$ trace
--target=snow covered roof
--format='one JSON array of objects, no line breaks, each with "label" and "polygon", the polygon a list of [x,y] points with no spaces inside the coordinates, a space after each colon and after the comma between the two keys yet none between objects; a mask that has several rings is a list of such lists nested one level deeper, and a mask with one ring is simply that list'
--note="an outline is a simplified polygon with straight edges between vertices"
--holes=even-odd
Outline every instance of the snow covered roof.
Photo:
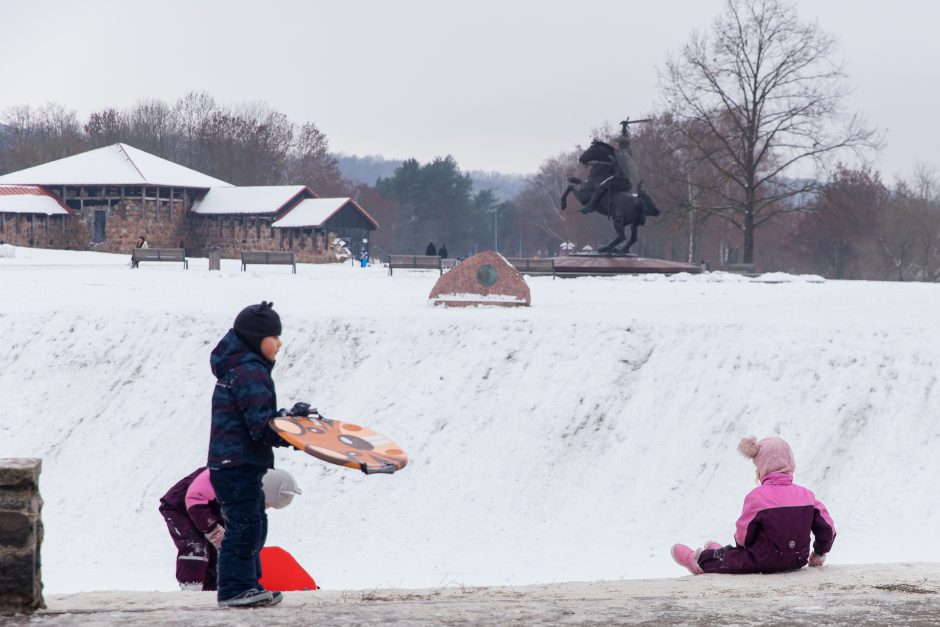
[{"label": "snow covered roof", "polygon": [[153,185],[189,188],[231,187],[229,183],[209,176],[122,143],[118,143],[0,176],[0,183],[53,186],[64,185]]},{"label": "snow covered roof", "polygon": [[193,206],[193,212],[197,214],[214,214],[218,215],[233,214],[268,214],[277,212],[299,195],[307,192],[311,197],[316,195],[304,185],[293,185],[291,186],[259,186],[237,187],[212,187],[203,198],[195,202]]},{"label": "snow covered roof", "polygon": [[273,227],[287,228],[296,227],[320,227],[349,203],[378,229],[379,224],[351,198],[319,198],[303,200],[294,207],[284,216],[272,224]]},{"label": "snow covered roof", "polygon": [[56,197],[42,188],[37,186],[0,185],[0,213],[44,214],[49,215],[68,215],[68,211],[65,205]]}]

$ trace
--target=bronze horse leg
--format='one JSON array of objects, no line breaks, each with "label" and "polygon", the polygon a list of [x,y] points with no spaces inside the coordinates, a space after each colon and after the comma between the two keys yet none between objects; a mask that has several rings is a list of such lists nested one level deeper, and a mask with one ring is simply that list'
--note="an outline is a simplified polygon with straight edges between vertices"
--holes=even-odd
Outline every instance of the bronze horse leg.
[{"label": "bronze horse leg", "polygon": [[622,242],[626,239],[625,230],[626,225],[624,219],[624,211],[616,209],[617,203],[614,202],[611,210],[613,211],[613,226],[617,234],[617,237],[606,245],[600,248],[598,252],[605,253],[613,252],[621,242]]},{"label": "bronze horse leg", "polygon": [[637,242],[638,238],[637,231],[638,233],[638,221],[633,221],[630,226],[631,230],[631,235],[629,240],[621,252],[625,253],[629,253],[631,246]]}]

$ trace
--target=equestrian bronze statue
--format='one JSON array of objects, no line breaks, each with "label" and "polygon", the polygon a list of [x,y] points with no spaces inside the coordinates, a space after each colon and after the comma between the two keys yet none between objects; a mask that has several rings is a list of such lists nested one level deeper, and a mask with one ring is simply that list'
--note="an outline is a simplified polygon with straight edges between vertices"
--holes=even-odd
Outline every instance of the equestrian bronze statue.
[{"label": "equestrian bronze statue", "polygon": [[[561,197],[561,210],[566,209],[568,196],[571,192],[583,207],[579,211],[585,214],[595,211],[608,217],[612,222],[617,235],[615,239],[597,251],[606,254],[628,254],[631,247],[637,240],[637,228],[644,224],[647,216],[658,216],[660,211],[650,196],[642,189],[642,181],[638,182],[634,194],[632,181],[636,178],[634,161],[630,145],[629,124],[650,121],[642,120],[631,121],[627,119],[621,123],[622,129],[617,148],[595,139],[579,158],[579,162],[590,168],[586,182],[574,177],[568,179],[569,184]],[[625,245],[620,246],[627,238],[625,232],[627,225],[631,230],[631,236]]]}]

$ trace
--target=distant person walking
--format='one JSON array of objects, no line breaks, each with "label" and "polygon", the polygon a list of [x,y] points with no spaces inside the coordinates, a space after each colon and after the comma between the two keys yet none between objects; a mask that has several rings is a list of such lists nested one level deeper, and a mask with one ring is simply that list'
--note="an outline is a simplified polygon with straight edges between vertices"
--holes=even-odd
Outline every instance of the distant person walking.
[{"label": "distant person walking", "polygon": [[442,245],[439,250],[439,256],[442,258],[448,258],[448,252],[446,246],[446,244],[442,244]]},{"label": "distant person walking", "polygon": [[437,250],[432,240],[428,245],[426,249],[425,255],[428,256],[437,256]]},{"label": "distant person walking", "polygon": [[[834,523],[826,508],[811,491],[793,482],[795,463],[791,449],[784,439],[772,437],[759,440],[749,437],[741,440],[738,449],[743,455],[753,460],[759,485],[745,497],[743,511],[737,522],[733,545],[723,546],[709,540],[701,550],[677,543],[670,549],[673,559],[693,574],[712,573],[739,574],[787,572],[807,566],[821,567],[837,536]],[[811,545],[811,533],[815,538]]]}]

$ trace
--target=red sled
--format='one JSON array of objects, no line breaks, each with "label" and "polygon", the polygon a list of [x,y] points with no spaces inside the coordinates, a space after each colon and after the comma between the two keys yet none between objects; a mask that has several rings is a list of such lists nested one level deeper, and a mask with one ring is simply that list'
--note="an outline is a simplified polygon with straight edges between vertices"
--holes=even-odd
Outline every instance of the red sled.
[{"label": "red sled", "polygon": [[262,576],[259,583],[267,590],[280,592],[318,590],[316,582],[288,551],[276,546],[262,547],[260,554]]}]

